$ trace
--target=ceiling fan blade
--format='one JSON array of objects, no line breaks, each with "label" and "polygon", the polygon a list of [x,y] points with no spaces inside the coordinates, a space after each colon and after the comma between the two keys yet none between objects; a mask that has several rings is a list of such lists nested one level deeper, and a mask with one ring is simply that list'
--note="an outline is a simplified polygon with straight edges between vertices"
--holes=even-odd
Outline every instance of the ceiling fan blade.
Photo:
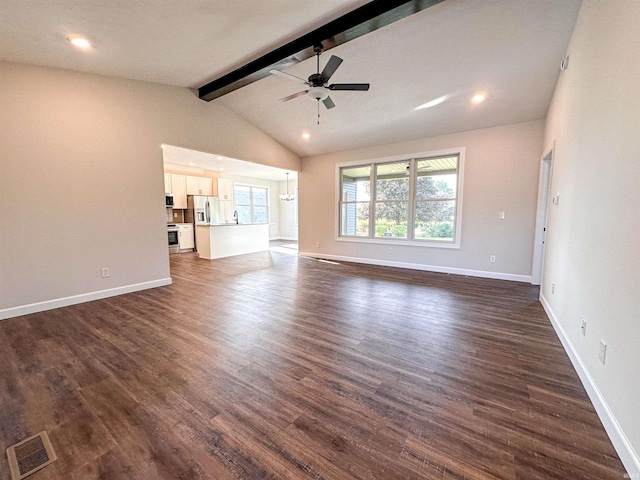
[{"label": "ceiling fan blade", "polygon": [[330,84],[327,88],[331,90],[341,90],[362,91],[366,91],[370,89],[370,84],[366,83],[346,83],[342,84]]},{"label": "ceiling fan blade", "polygon": [[334,55],[332,55],[321,73],[321,78],[322,76],[325,84],[329,80],[343,61],[341,58]]},{"label": "ceiling fan blade", "polygon": [[291,74],[281,71],[273,69],[268,72],[271,74],[280,76],[289,80],[302,82],[304,84],[308,84],[308,81],[306,80]]},{"label": "ceiling fan blade", "polygon": [[308,90],[304,90],[304,91],[299,92],[280,99],[280,101],[288,101],[299,97],[307,94],[308,92]]},{"label": "ceiling fan blade", "polygon": [[323,100],[323,103],[327,109],[330,109],[335,107],[336,106],[335,104],[330,97],[327,97],[327,98]]}]

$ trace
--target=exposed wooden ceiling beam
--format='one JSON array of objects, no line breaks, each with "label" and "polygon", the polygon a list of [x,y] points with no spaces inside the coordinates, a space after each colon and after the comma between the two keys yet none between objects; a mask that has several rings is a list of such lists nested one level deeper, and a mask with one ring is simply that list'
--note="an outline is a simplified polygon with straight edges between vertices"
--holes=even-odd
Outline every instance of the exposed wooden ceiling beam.
[{"label": "exposed wooden ceiling beam", "polygon": [[272,69],[282,70],[314,56],[313,46],[321,43],[326,50],[364,35],[439,3],[445,0],[374,0],[294,40],[199,88],[198,93],[200,99],[210,101],[267,76]]}]

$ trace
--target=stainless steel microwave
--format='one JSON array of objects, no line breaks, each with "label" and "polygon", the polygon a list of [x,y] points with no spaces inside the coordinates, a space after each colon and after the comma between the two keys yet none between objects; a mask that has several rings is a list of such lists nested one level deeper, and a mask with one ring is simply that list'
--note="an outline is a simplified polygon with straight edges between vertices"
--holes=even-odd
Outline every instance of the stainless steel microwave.
[{"label": "stainless steel microwave", "polygon": [[173,207],[174,205],[174,199],[173,195],[165,195],[165,203],[166,207]]}]

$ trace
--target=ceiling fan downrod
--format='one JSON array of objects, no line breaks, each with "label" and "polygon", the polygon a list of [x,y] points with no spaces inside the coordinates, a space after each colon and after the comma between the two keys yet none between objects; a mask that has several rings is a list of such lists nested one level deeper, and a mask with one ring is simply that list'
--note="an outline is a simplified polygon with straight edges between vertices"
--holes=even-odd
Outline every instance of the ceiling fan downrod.
[{"label": "ceiling fan downrod", "polygon": [[310,75],[307,80],[287,73],[276,70],[271,70],[270,73],[275,74],[296,82],[300,82],[308,87],[307,89],[280,99],[280,101],[288,101],[305,95],[316,100],[318,109],[317,120],[319,126],[320,112],[319,102],[321,101],[327,109],[331,109],[336,106],[329,94],[332,91],[367,91],[370,86],[368,83],[353,83],[329,84],[330,79],[343,61],[340,57],[332,55],[322,71],[320,71],[320,56],[323,50],[322,43],[313,45],[313,50],[316,56],[316,72]]},{"label": "ceiling fan downrod", "polygon": [[[316,44],[318,45],[314,45],[314,52],[316,56],[317,64],[317,73],[319,76],[320,70],[320,55],[323,49],[323,48],[322,44]],[[317,125],[319,125],[320,121],[320,98],[317,98]]]}]

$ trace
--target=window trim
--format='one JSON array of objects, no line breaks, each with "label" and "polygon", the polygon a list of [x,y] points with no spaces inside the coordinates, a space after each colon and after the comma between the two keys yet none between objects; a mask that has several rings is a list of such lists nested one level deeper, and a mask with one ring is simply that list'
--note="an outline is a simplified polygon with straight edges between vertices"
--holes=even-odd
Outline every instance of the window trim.
[{"label": "window trim", "polygon": [[[370,244],[401,245],[431,248],[461,249],[463,205],[463,196],[465,153],[465,146],[447,149],[367,159],[336,163],[335,167],[334,220],[334,240],[340,242],[366,243]],[[456,204],[454,242],[443,242],[431,239],[427,240],[417,239],[412,240],[388,237],[366,237],[340,236],[341,227],[340,223],[341,217],[341,169],[347,167],[362,166],[400,161],[408,161],[412,159],[448,156],[458,155],[457,199]],[[371,231],[375,221],[370,221],[369,230]],[[408,219],[415,213],[409,212]],[[412,174],[410,181],[415,181]],[[372,199],[376,198],[372,194]]]},{"label": "window trim", "polygon": [[[267,211],[267,219],[266,224],[271,224],[271,202],[270,193],[271,195],[270,187],[266,185],[255,184],[243,183],[234,182],[233,189],[233,197],[234,209],[238,205],[236,201],[236,191],[235,193],[236,186],[249,187],[251,192],[250,195],[251,202],[250,205],[250,212],[251,218],[253,221],[253,211],[254,207],[253,200],[253,188],[259,188],[266,189]],[[250,224],[258,224],[252,221]],[[240,204],[242,206],[246,205]]]},{"label": "window trim", "polygon": [[297,184],[294,188],[294,193],[295,197],[293,201],[294,205],[294,225],[298,227],[298,197],[299,199],[298,192],[298,188]]}]

